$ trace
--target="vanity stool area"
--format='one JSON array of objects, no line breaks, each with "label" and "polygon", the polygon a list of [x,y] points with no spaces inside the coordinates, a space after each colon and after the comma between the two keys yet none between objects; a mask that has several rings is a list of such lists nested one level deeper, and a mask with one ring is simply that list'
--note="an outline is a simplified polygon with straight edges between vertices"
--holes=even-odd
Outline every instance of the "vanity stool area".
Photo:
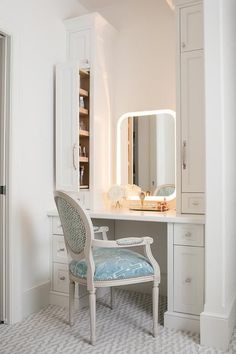
[{"label": "vanity stool area", "polygon": [[[111,210],[105,210],[89,211],[93,224],[98,226],[105,225],[109,227],[108,238],[113,239],[132,236],[151,236],[155,240],[151,250],[161,266],[161,278],[160,295],[167,295],[168,308],[164,315],[164,325],[169,328],[194,332],[199,332],[200,326],[200,314],[203,310],[204,302],[204,216],[176,216],[174,212],[165,213],[160,215],[152,212],[122,211]],[[51,261],[51,280],[50,303],[67,307],[68,303],[69,282],[66,249],[61,224],[57,212],[48,212],[50,223]],[[80,307],[88,304],[87,290],[80,285]],[[134,286],[130,286],[128,290],[139,290],[138,285]],[[139,289],[144,293],[149,291],[148,287]],[[98,297],[104,296],[105,292],[99,291]]]}]

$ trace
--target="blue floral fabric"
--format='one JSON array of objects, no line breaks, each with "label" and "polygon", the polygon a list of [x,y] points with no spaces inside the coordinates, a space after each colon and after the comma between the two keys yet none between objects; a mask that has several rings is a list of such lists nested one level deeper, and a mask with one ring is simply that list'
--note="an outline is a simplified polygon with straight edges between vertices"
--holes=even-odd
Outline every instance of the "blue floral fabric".
[{"label": "blue floral fabric", "polygon": [[[94,281],[98,281],[122,279],[144,276],[151,275],[155,274],[152,266],[149,262],[147,258],[136,252],[131,251],[127,249],[112,248],[95,248],[93,252],[95,267]],[[77,261],[73,260],[69,265],[70,272],[75,276],[82,278],[86,278],[87,274],[87,265],[85,260]]]}]

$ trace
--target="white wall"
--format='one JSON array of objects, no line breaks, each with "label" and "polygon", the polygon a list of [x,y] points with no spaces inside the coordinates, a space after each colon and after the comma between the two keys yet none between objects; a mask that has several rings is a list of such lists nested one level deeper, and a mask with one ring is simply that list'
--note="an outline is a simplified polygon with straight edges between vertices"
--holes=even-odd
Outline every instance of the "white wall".
[{"label": "white wall", "polygon": [[235,274],[236,264],[236,190],[235,186],[236,176],[236,121],[235,117],[236,107],[235,93],[236,89],[236,42],[235,38],[236,28],[236,0],[205,0],[205,62],[206,84],[206,190],[206,300],[204,312],[201,317],[201,337],[202,343],[220,348],[226,349],[234,326],[236,322],[236,278]]},{"label": "white wall", "polygon": [[0,29],[12,36],[12,103],[10,152],[11,156],[10,167],[13,174],[9,185],[11,196],[10,200],[11,206],[10,237],[12,256],[12,280],[14,276],[12,299],[12,310],[11,321],[17,321],[33,309],[29,304],[31,300],[31,289],[40,285],[46,286],[49,279],[49,251],[48,222],[46,214],[48,209],[54,208],[53,195],[53,116],[54,112],[53,93],[53,73],[55,64],[64,60],[66,52],[65,31],[62,20],[72,16],[77,16],[85,12],[76,0],[11,0],[2,0],[0,4]]},{"label": "white wall", "polygon": [[111,5],[98,10],[119,32],[117,38],[114,65],[114,113],[112,143],[114,148],[116,124],[118,119],[123,113],[137,111],[167,108],[175,110],[175,42],[175,28],[174,13],[165,1],[156,0],[137,0],[119,0]]}]

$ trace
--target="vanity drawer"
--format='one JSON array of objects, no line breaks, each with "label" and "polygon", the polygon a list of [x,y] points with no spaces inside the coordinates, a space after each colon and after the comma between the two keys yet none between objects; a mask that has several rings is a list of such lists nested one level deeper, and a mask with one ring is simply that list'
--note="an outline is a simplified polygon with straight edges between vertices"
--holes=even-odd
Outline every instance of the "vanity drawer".
[{"label": "vanity drawer", "polygon": [[69,292],[69,279],[68,268],[68,264],[54,263],[53,264],[53,291],[67,293]]},{"label": "vanity drawer", "polygon": [[205,212],[205,199],[204,194],[200,193],[183,193],[182,196],[182,213],[200,214],[204,214]]},{"label": "vanity drawer", "polygon": [[52,230],[53,234],[59,235],[63,235],[63,232],[60,219],[59,217],[55,216],[54,218],[53,216],[52,225]]},{"label": "vanity drawer", "polygon": [[65,247],[64,237],[56,235],[53,235],[52,250],[53,261],[56,262],[66,263],[68,262],[66,246]]},{"label": "vanity drawer", "polygon": [[175,224],[174,227],[174,244],[180,245],[193,246],[204,246],[204,226],[202,225],[188,224]]}]

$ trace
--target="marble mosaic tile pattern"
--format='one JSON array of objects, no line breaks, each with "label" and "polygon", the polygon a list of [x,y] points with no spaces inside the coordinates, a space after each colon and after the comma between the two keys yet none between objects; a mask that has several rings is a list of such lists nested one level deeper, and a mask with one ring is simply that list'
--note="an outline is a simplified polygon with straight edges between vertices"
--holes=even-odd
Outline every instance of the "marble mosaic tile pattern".
[{"label": "marble mosaic tile pattern", "polygon": [[[59,307],[51,305],[37,313],[30,316],[20,323],[10,326],[4,325],[0,325],[0,354],[53,354],[57,353],[74,354],[148,354],[152,354],[156,353],[167,354],[236,354],[236,330],[234,333],[230,345],[229,351],[224,353],[213,349],[200,346],[199,341],[199,335],[176,331],[167,329],[160,325],[160,330],[159,337],[155,339],[151,334],[152,324],[151,301],[151,296],[144,294],[116,289],[116,307],[112,310],[105,304],[110,302],[108,297],[103,299],[103,303],[97,302],[97,342],[94,347],[89,344],[89,315],[88,308],[84,308],[75,313],[75,324],[71,328],[67,323],[67,310]],[[166,299],[162,296],[160,306],[161,318],[166,307]]]}]

